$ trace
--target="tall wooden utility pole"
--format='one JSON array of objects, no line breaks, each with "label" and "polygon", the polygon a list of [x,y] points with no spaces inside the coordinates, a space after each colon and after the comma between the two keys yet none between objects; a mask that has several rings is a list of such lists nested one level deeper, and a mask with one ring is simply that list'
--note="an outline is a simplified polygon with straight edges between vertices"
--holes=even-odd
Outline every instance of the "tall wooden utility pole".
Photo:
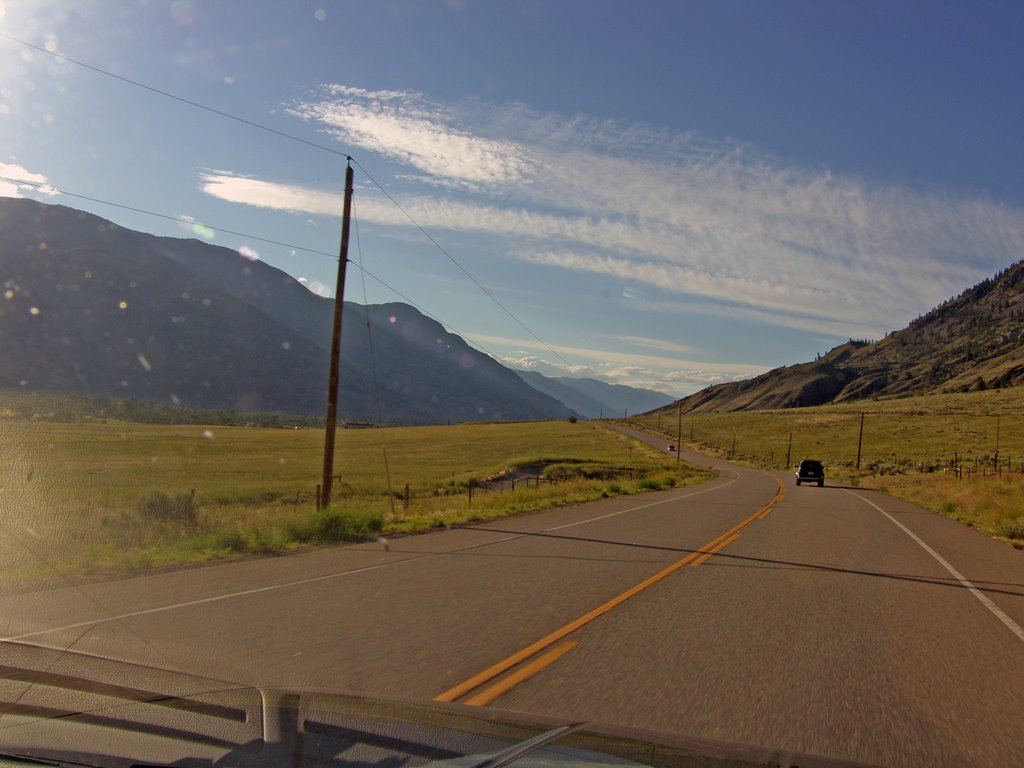
[{"label": "tall wooden utility pole", "polygon": [[353,170],[351,164],[351,158],[347,158],[343,217],[333,321],[333,330],[329,374],[328,393],[321,500],[321,509],[326,509],[331,501],[333,478],[333,463],[338,405],[339,371],[344,294],[350,227],[351,204],[353,189]]}]

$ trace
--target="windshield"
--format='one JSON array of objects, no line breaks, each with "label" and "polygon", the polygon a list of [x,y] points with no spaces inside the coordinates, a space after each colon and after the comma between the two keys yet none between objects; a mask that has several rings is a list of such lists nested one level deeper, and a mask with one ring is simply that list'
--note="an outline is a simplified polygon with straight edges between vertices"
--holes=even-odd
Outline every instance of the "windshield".
[{"label": "windshield", "polygon": [[[85,763],[224,761],[244,745],[303,731],[316,759],[416,765],[494,752],[566,725],[543,749],[588,749],[647,764],[666,752],[755,764],[1012,765],[1024,755],[1023,364],[1024,153],[1020,150],[1024,12],[1014,5],[695,2],[272,2],[268,0],[0,0],[0,753],[76,752]],[[373,721],[370,752],[324,746],[347,739]],[[630,752],[593,731],[658,746]]]}]

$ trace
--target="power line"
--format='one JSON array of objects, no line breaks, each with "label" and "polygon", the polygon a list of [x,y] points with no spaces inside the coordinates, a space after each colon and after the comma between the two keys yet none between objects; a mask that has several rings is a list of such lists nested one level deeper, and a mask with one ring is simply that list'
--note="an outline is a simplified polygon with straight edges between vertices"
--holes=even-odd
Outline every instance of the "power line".
[{"label": "power line", "polygon": [[354,163],[389,201],[408,219],[411,224],[496,305],[529,335],[566,365],[571,365],[567,359],[552,348],[489,291],[471,274],[422,226],[412,216],[362,165],[348,154],[285,132],[143,83],[36,45],[1,32],[0,37],[61,60],[179,102],[301,144],[345,158]]},{"label": "power line", "polygon": [[363,256],[361,249],[361,243],[358,218],[355,211],[355,200],[353,195],[352,204],[352,219],[354,224],[356,244],[359,261],[360,272],[363,294],[363,306],[367,331],[368,348],[378,422],[382,420],[382,412],[376,358],[373,340],[372,327],[369,310],[366,286],[366,274],[362,267]]},{"label": "power line", "polygon": [[347,153],[302,138],[209,106],[138,81],[109,71],[14,37],[0,31],[0,37],[22,45],[61,60],[176,101],[275,135],[296,142],[343,157],[348,157]]},{"label": "power line", "polygon": [[567,365],[572,365],[562,355],[554,350],[542,339],[527,326],[510,310],[479,282],[405,210],[385,188],[356,160],[352,159],[353,164],[357,166],[367,177],[410,222],[420,232],[443,254],[475,285],[525,331],[554,355]]},{"label": "power line", "polygon": [[[48,184],[4,176],[0,176],[0,181],[33,187],[42,190],[48,190],[71,197],[176,222],[259,241],[325,257],[336,260],[337,254],[322,251],[208,224],[185,217],[169,215],[60,189]],[[347,263],[352,263],[365,275],[376,281],[426,317],[432,319],[451,332],[472,343],[477,349],[495,359],[500,359],[497,355],[454,326],[435,316],[380,277],[349,259]]]},{"label": "power line", "polygon": [[288,243],[249,234],[220,227],[211,226],[187,217],[164,214],[136,207],[101,199],[56,188],[51,185],[22,179],[0,176],[0,180],[20,185],[30,186],[42,190],[50,190],[66,196],[84,200],[193,226],[205,228],[258,241],[324,256],[336,258],[333,254]]}]

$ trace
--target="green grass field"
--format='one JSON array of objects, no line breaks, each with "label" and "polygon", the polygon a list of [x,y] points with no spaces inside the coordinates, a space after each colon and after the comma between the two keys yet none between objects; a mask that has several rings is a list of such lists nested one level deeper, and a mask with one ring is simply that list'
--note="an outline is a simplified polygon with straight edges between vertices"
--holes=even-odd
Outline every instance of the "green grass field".
[{"label": "green grass field", "polygon": [[782,469],[806,457],[822,459],[830,479],[873,488],[907,499],[1024,546],[1024,389],[1014,388],[798,409],[685,416],[680,420],[673,415],[647,416],[630,420],[673,441],[681,433],[683,444],[704,452],[771,469]]},{"label": "green grass field", "polygon": [[[316,512],[316,488],[321,478],[324,438],[321,430],[151,425],[107,422],[60,423],[9,418],[2,420],[2,515],[5,545],[0,551],[2,571],[24,579],[57,570],[66,573],[98,573],[185,563],[252,553],[278,553],[306,545],[387,535],[530,511],[566,503],[701,481],[708,475],[596,423],[547,422],[408,428],[342,430],[337,433],[334,502],[329,510]],[[518,467],[541,467],[542,481],[506,483],[502,492],[494,480]]]}]

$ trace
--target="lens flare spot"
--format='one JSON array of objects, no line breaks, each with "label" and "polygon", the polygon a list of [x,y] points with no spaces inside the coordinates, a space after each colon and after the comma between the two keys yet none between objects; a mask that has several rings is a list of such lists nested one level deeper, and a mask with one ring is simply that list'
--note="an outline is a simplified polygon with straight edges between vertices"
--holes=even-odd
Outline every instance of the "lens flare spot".
[{"label": "lens flare spot", "polygon": [[389,316],[388,321],[391,325],[397,322],[397,318],[393,315]]},{"label": "lens flare spot", "polygon": [[323,22],[326,18],[326,12],[323,8],[319,8],[315,11],[314,16],[318,22]]},{"label": "lens flare spot", "polygon": [[209,430],[204,430],[202,433],[202,437],[207,440],[211,441],[215,440],[213,432]]},{"label": "lens flare spot", "polygon": [[208,240],[215,240],[215,232],[212,228],[199,224],[194,224],[191,228],[193,233],[202,238]]},{"label": "lens flare spot", "polygon": [[152,366],[146,357],[141,353],[137,357],[140,364],[145,371],[149,372],[152,370]]},{"label": "lens flare spot", "polygon": [[462,368],[467,369],[472,369],[475,365],[475,360],[472,355],[468,353],[464,353],[460,358],[459,363]]},{"label": "lens flare spot", "polygon": [[190,26],[196,21],[198,14],[194,3],[190,0],[175,0],[171,4],[170,13],[174,21],[181,26]]},{"label": "lens flare spot", "polygon": [[38,316],[40,313],[40,309],[34,306],[29,309],[29,313],[34,316]]},{"label": "lens flare spot", "polygon": [[242,245],[238,250],[239,255],[251,261],[259,261],[260,257],[258,252],[254,249],[246,245]]},{"label": "lens flare spot", "polygon": [[121,300],[118,305],[120,309],[124,310],[127,309],[128,305],[127,301],[123,300]]}]

